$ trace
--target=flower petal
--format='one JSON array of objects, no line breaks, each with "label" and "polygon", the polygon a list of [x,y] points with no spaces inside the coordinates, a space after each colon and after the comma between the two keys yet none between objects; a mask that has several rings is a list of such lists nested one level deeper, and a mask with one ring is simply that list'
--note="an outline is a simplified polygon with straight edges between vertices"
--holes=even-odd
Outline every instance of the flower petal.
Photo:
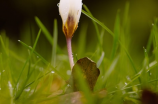
[{"label": "flower petal", "polygon": [[60,0],[59,9],[60,14],[63,22],[63,31],[66,37],[69,38],[67,37],[71,38],[72,37],[74,33],[77,28],[79,20],[81,15],[82,5],[82,0]]},{"label": "flower petal", "polygon": [[69,12],[70,8],[70,1],[72,0],[60,0],[59,7],[59,12],[61,16],[63,23],[64,25],[66,23]]}]

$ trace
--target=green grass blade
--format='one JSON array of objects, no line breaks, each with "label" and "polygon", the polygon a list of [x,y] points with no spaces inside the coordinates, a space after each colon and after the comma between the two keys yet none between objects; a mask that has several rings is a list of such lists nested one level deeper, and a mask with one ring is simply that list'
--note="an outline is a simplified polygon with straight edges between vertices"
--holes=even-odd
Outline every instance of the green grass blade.
[{"label": "green grass blade", "polygon": [[53,70],[51,70],[47,72],[43,75],[42,75],[35,80],[26,85],[25,88],[29,87],[31,85],[36,82],[36,81],[41,79],[45,76],[51,73]]},{"label": "green grass blade", "polygon": [[129,2],[126,2],[124,14],[123,23],[123,28],[126,28],[129,18],[129,14],[128,16],[129,12],[129,6],[130,6]]},{"label": "green grass blade", "polygon": [[110,34],[113,36],[114,36],[114,33],[107,27],[101,22],[92,16],[88,13],[86,11],[82,10],[82,13],[97,23],[102,27]]},{"label": "green grass blade", "polygon": [[118,46],[119,35],[120,33],[120,19],[119,12],[118,10],[117,15],[115,20],[114,31],[114,36],[115,34],[113,41],[113,46],[111,54],[111,60],[113,60],[116,54]]},{"label": "green grass blade", "polygon": [[[117,90],[107,93],[109,94],[107,95],[112,94],[113,94],[119,91],[123,91],[124,90],[133,88],[133,86],[138,87],[136,86],[141,86],[143,84],[138,84],[131,86],[127,87]],[[148,81],[148,83],[152,83],[158,81],[158,79],[153,79],[155,80]]]},{"label": "green grass blade", "polygon": [[[91,19],[97,23],[102,27],[109,33],[114,37],[115,36],[113,32],[109,29],[101,22],[92,16],[88,13],[83,10],[82,11],[83,15],[84,14]],[[137,70],[132,59],[127,51],[124,47],[125,46],[121,43],[120,39],[119,41],[120,45],[124,48],[127,55],[130,60],[135,72],[136,74],[137,72]],[[128,2],[126,7],[127,9],[126,8],[127,12],[129,7]],[[125,14],[127,14],[126,12]]]},{"label": "green grass blade", "polygon": [[[132,80],[128,82],[123,88],[127,87],[127,86],[140,77],[144,69],[141,69],[138,73],[134,75],[135,76],[130,79]],[[155,61],[154,61],[150,63],[149,66],[148,70],[145,72],[148,72],[152,69],[156,67],[157,67],[158,63]]]},{"label": "green grass blade", "polygon": [[34,70],[36,66],[37,68],[37,64],[42,60],[40,59],[38,59],[33,66],[31,64],[30,68],[31,66],[33,70],[29,72],[28,71],[28,76],[26,77],[30,78],[32,74],[35,70]]},{"label": "green grass blade", "polygon": [[[37,24],[44,34],[51,45],[53,45],[54,41],[53,37],[51,35],[44,25],[43,24],[38,17],[35,17],[35,20]],[[57,51],[60,52],[61,52],[61,50],[59,46],[57,44]]]},{"label": "green grass blade", "polygon": [[[154,21],[154,25],[152,31],[153,34],[155,38],[154,40],[155,44],[154,48],[155,54],[155,58],[158,63],[158,47],[157,49],[158,45],[158,19],[155,19]],[[155,88],[157,92],[157,88],[158,82],[156,82],[155,87]],[[158,74],[156,76],[156,80],[158,78]],[[155,73],[158,73],[158,70],[157,69]],[[158,65],[157,67],[156,70],[158,67]]]},{"label": "green grass blade", "polygon": [[[91,19],[97,23],[102,27],[109,33],[114,37],[115,36],[113,32],[109,29],[101,22],[92,16],[88,13],[83,10],[82,11],[83,15],[84,14]],[[136,74],[137,72],[137,70],[132,59],[129,54],[126,50],[125,48],[124,48],[127,55],[130,60],[135,72]],[[122,47],[123,47],[125,46],[121,43],[120,39],[119,42]]]},{"label": "green grass blade", "polygon": [[[100,49],[102,50],[101,35],[100,37],[100,35],[98,26],[97,26],[96,22],[92,21],[96,31],[97,36],[99,43]],[[84,9],[90,14],[88,15],[94,16],[92,14],[86,5],[83,5]]]},{"label": "green grass blade", "polygon": [[[39,54],[34,50],[33,49],[34,54],[36,54],[40,59],[41,57],[41,59],[46,65],[51,64],[46,60]],[[64,79],[66,79],[64,75],[62,74],[51,65],[50,67],[51,67],[53,71],[59,75]],[[21,44],[30,50],[32,50],[32,48],[28,46],[28,45],[21,41],[19,41]]]},{"label": "green grass blade", "polygon": [[105,53],[103,51],[102,54],[100,58],[97,63],[97,67],[99,68],[104,58]]},{"label": "green grass blade", "polygon": [[0,34],[0,39],[2,47],[4,50],[6,55],[8,56],[8,52],[5,45],[1,35]]},{"label": "green grass blade", "polygon": [[81,30],[79,34],[78,44],[77,55],[79,59],[83,54],[84,54],[86,45],[86,41],[87,31],[88,25],[84,23],[85,24],[81,24]]},{"label": "green grass blade", "polygon": [[151,50],[152,42],[153,42],[153,38],[154,36],[153,31],[151,31],[148,42],[146,48],[148,53],[148,55]]},{"label": "green grass blade", "polygon": [[[33,51],[36,55],[40,57],[45,64],[48,64],[48,62],[39,54],[34,50]],[[34,49],[23,42],[19,40],[20,43],[24,46],[30,50]]]},{"label": "green grass blade", "polygon": [[[30,54],[25,63],[23,67],[17,80],[14,88],[16,92],[17,88],[17,85],[20,79],[23,72],[25,68],[33,53],[33,51],[34,51],[38,41],[41,33],[41,29],[40,29],[36,38],[35,42],[33,46],[33,49],[32,49]],[[23,90],[22,88],[19,93],[19,91],[18,90],[16,97],[15,95],[15,99],[18,99],[20,95]],[[25,84],[26,84],[26,83],[25,82]],[[23,86],[24,86],[24,85],[23,84]]]},{"label": "green grass blade", "polygon": [[121,45],[123,48],[129,59],[132,65],[135,72],[136,74],[137,72],[137,68],[136,68],[134,63],[133,60],[128,52],[123,45]]},{"label": "green grass blade", "polygon": [[[126,49],[125,50],[125,46],[121,45],[125,52],[131,63],[135,73],[138,73],[137,68],[136,68],[134,63],[130,55]],[[139,82],[141,83],[141,79],[138,77]]]},{"label": "green grass blade", "polygon": [[[141,76],[142,84],[143,87],[148,87],[149,75],[150,77],[149,73],[150,75],[150,70],[148,73],[147,71],[149,67],[149,59],[148,54],[146,49],[144,47],[144,51],[145,57],[143,63],[143,68]],[[148,74],[148,75],[147,76],[147,74]]]},{"label": "green grass blade", "polygon": [[[114,70],[117,64],[119,59],[119,54],[112,62],[107,71],[103,77],[103,84],[104,84],[105,84],[108,78]],[[104,86],[105,86],[105,85],[102,85]]]},{"label": "green grass blade", "polygon": [[51,45],[53,42],[53,38],[49,32],[43,24],[38,17],[35,17],[35,20],[39,27],[45,35],[48,40],[50,43]]},{"label": "green grass blade", "polygon": [[54,33],[53,37],[54,35],[54,40],[52,54],[52,64],[55,68],[56,64],[56,50],[58,37],[58,29],[57,20],[55,18],[54,23],[54,31],[53,35]]}]

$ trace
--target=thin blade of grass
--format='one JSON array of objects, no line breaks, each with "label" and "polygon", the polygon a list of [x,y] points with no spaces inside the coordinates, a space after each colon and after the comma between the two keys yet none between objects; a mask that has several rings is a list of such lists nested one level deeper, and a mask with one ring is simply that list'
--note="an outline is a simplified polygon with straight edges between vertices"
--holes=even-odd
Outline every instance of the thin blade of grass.
[{"label": "thin blade of grass", "polygon": [[[101,37],[99,31],[99,29],[96,23],[97,22],[92,21],[96,31],[97,36],[99,43],[100,49],[103,50],[102,47]],[[88,15],[94,16],[92,14],[86,5],[83,4],[84,9],[90,14]]]},{"label": "thin blade of grass", "polygon": [[[157,49],[158,45],[158,19],[155,19],[154,21],[154,25],[152,29],[152,32],[155,38],[154,41],[155,45],[154,43],[155,56],[156,61],[158,62],[158,47]],[[157,90],[158,81],[157,83],[156,81],[155,88]],[[156,75],[156,78],[158,78],[158,75]],[[157,74],[158,72],[158,71],[157,69],[156,72]],[[158,68],[158,66],[156,66],[157,68],[156,69]]]},{"label": "thin blade of grass", "polygon": [[77,51],[78,55],[77,55],[80,59],[81,56],[81,54],[82,56],[85,51],[86,43],[86,37],[87,35],[86,36],[87,32],[88,25],[85,23],[81,25],[81,30],[79,34],[81,35],[79,35],[78,44],[78,50]]},{"label": "thin blade of grass", "polygon": [[137,72],[137,68],[136,68],[134,63],[133,60],[128,52],[125,47],[126,46],[121,45],[129,59],[132,65],[135,72],[136,74]]},{"label": "thin blade of grass", "polygon": [[[142,83],[142,85],[144,88],[148,87],[149,76],[151,75],[149,75],[150,71],[148,73],[147,71],[149,67],[149,59],[148,54],[146,49],[144,47],[144,53],[145,55],[143,63],[143,67],[142,70],[143,68],[141,76]],[[148,75],[147,76],[147,74],[148,74]]]},{"label": "thin blade of grass", "polygon": [[97,63],[97,64],[98,69],[101,64],[104,58],[105,53],[103,51],[102,54],[100,58]]},{"label": "thin blade of grass", "polygon": [[35,17],[35,20],[39,27],[45,35],[48,40],[50,43],[51,45],[53,42],[53,38],[49,32],[43,24],[38,17]]},{"label": "thin blade of grass", "polygon": [[[143,71],[143,69],[141,69],[138,73],[134,75],[131,79],[123,88],[127,87],[128,85],[140,77]],[[158,63],[154,61],[150,63],[149,66],[148,70],[145,72],[148,72],[152,69],[156,67],[158,64]]]},{"label": "thin blade of grass", "polygon": [[56,64],[56,50],[57,46],[58,34],[58,29],[57,20],[55,18],[54,23],[54,27],[53,31],[54,29],[53,35],[54,33],[53,37],[54,35],[54,40],[53,47],[52,50],[53,48],[52,53],[52,64],[55,68]]},{"label": "thin blade of grass", "polygon": [[151,31],[148,42],[146,48],[148,53],[148,55],[151,50],[152,42],[153,42],[154,34],[152,30]]},{"label": "thin blade of grass", "polygon": [[25,86],[25,88],[29,87],[31,85],[36,82],[36,81],[41,79],[45,76],[51,73],[53,70],[51,70],[45,73],[45,74],[40,76],[36,79]]},{"label": "thin blade of grass", "polygon": [[103,77],[102,81],[103,79],[103,82],[104,86],[103,84],[104,87],[108,78],[111,74],[115,68],[117,64],[119,59],[119,54],[112,62],[107,71]]},{"label": "thin blade of grass", "polygon": [[[41,57],[41,59],[46,65],[51,64],[46,60],[39,54],[34,50],[33,49],[34,54],[36,54],[40,59]],[[61,78],[66,79],[64,75],[62,74],[51,65],[50,66],[54,72],[58,74]],[[19,41],[21,44],[30,50],[32,50],[32,48],[28,46],[28,45],[21,41]]]},{"label": "thin blade of grass", "polygon": [[[17,80],[14,88],[16,92],[17,89],[17,85],[19,81],[24,70],[31,57],[33,53],[33,51],[34,51],[36,46],[41,33],[41,29],[40,29],[37,36],[34,44],[30,54],[25,63],[23,67]],[[18,91],[16,95],[15,94],[15,99],[18,99],[20,95],[23,90],[21,89],[22,90]],[[25,84],[26,84],[26,83],[25,82]]]},{"label": "thin blade of grass", "polygon": [[88,13],[86,11],[82,10],[82,13],[97,23],[102,27],[110,34],[113,36],[114,36],[114,33],[107,27],[101,22],[92,16]]},{"label": "thin blade of grass", "polygon": [[[51,35],[44,25],[43,24],[38,17],[35,17],[35,20],[37,24],[44,34],[51,45],[53,45],[54,41],[53,37]],[[61,53],[61,50],[59,46],[57,44],[57,51]]]},{"label": "thin blade of grass", "polygon": [[25,79],[23,82],[21,83],[23,83],[21,87],[16,93],[16,95],[15,100],[16,100],[20,97],[23,92],[25,88],[25,86],[27,83],[30,77],[28,77],[31,69],[31,64],[29,59],[28,65],[29,64],[27,75],[26,81]]},{"label": "thin blade of grass", "polygon": [[114,31],[114,36],[115,34],[113,41],[113,46],[111,54],[111,60],[113,60],[116,54],[118,46],[119,35],[120,33],[120,19],[119,12],[118,10],[117,15],[115,20]]},{"label": "thin blade of grass", "polygon": [[[103,23],[98,20],[85,11],[86,11],[82,10],[82,13],[85,14],[88,17],[97,23],[102,27],[110,34],[114,37],[114,33],[108,28]],[[135,66],[134,63],[128,52],[125,50],[126,53],[128,57],[130,60],[136,74],[137,73],[137,70]],[[120,39],[119,42],[121,46],[124,47],[124,45],[121,43]],[[139,80],[141,82],[140,79]],[[125,48],[124,48],[125,49]]]},{"label": "thin blade of grass", "polygon": [[0,34],[0,38],[1,44],[7,56],[8,56],[8,53],[5,45],[1,35]]},{"label": "thin blade of grass", "polygon": [[[3,69],[4,69],[3,64],[2,53],[0,53],[0,73],[2,73],[2,68]],[[2,83],[3,77],[2,79],[2,74],[0,76],[0,80],[1,84],[0,82],[0,88],[2,88]]]},{"label": "thin blade of grass", "polygon": [[125,28],[128,22],[129,14],[128,16],[129,12],[129,6],[130,6],[129,2],[126,2],[124,14],[123,25],[124,29]]},{"label": "thin blade of grass", "polygon": [[[138,71],[135,65],[133,60],[130,55],[128,51],[128,47],[130,47],[128,45],[130,40],[127,38],[127,34],[129,37],[128,33],[129,35],[129,2],[126,2],[125,8],[123,21],[122,34],[121,40],[119,40],[120,45],[122,49],[123,49],[127,56],[130,61],[131,64],[136,75],[138,72]],[[139,76],[138,79],[141,84],[141,80]]]},{"label": "thin blade of grass", "polygon": [[[121,91],[133,88],[133,86],[138,87],[136,86],[141,86],[143,84],[138,84],[131,86],[127,87],[117,90],[109,92],[108,95],[111,94],[118,92],[116,91]],[[153,79],[155,80],[148,81],[148,83],[152,83],[158,81],[158,79]]]}]

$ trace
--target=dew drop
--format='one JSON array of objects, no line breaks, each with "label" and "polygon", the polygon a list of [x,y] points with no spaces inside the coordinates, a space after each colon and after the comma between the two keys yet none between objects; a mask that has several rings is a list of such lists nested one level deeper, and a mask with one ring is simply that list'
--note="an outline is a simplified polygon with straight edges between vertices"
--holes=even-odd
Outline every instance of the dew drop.
[{"label": "dew drop", "polygon": [[144,51],[147,52],[146,48]]},{"label": "dew drop", "polygon": [[126,81],[125,84],[126,85],[127,85]]},{"label": "dew drop", "polygon": [[56,72],[52,71],[50,72],[53,74]]},{"label": "dew drop", "polygon": [[58,2],[57,6],[59,7],[60,2],[59,4]]},{"label": "dew drop", "polygon": [[152,74],[153,73],[148,74],[151,76]]},{"label": "dew drop", "polygon": [[11,89],[12,87],[12,85],[10,81],[8,81],[8,85]]},{"label": "dew drop", "polygon": [[154,23],[152,23],[152,26],[154,26]]},{"label": "dew drop", "polygon": [[129,76],[126,76],[127,80],[130,81],[131,80]]},{"label": "dew drop", "polygon": [[71,70],[67,70],[67,75],[71,75]]},{"label": "dew drop", "polygon": [[5,70],[1,71],[4,72],[5,72]]},{"label": "dew drop", "polygon": [[70,87],[70,84],[67,84],[67,87]]},{"label": "dew drop", "polygon": [[20,42],[22,40],[17,40]]},{"label": "dew drop", "polygon": [[26,92],[29,92],[30,90],[30,88],[25,89]]}]

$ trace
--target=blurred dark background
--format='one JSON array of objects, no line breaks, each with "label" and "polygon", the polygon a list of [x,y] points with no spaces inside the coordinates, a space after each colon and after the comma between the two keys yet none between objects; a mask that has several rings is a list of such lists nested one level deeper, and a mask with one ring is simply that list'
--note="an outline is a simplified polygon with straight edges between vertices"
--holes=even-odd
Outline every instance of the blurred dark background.
[{"label": "blurred dark background", "polygon": [[[10,39],[11,40],[17,42],[18,38],[19,40],[23,34],[25,30],[27,35],[29,33],[26,28],[32,28],[32,26],[35,30],[39,29],[35,22],[34,17],[37,16],[43,23],[50,32],[51,33],[53,33],[53,21],[55,18],[58,20],[58,24],[59,36],[58,40],[60,40],[58,43],[62,46],[65,46],[65,42],[65,38],[62,32],[62,23],[61,18],[59,15],[57,4],[59,3],[59,0],[0,0],[0,30],[5,30],[6,34]],[[150,30],[152,26],[153,19],[158,16],[158,0],[83,0],[82,2],[89,8],[92,13],[94,17],[101,21],[109,28],[113,31],[115,19],[117,12],[118,8],[120,10],[121,18],[123,18],[123,15],[126,2],[130,3],[129,11],[130,27],[131,43],[134,48],[142,51],[142,47],[145,46],[147,41],[150,34]],[[82,14],[78,29],[76,33],[74,34],[78,34],[81,24],[86,23],[88,24],[88,30],[87,34],[92,36],[87,38],[93,38],[95,43],[95,38],[92,37],[94,36],[96,37],[94,30],[94,26],[92,24],[91,20],[88,18],[83,14]],[[106,37],[105,42],[105,47],[110,44],[107,43],[112,40],[112,38],[110,38]],[[74,40],[79,36],[75,35]],[[92,43],[91,41],[89,44]],[[106,41],[107,38],[107,42]]]}]

